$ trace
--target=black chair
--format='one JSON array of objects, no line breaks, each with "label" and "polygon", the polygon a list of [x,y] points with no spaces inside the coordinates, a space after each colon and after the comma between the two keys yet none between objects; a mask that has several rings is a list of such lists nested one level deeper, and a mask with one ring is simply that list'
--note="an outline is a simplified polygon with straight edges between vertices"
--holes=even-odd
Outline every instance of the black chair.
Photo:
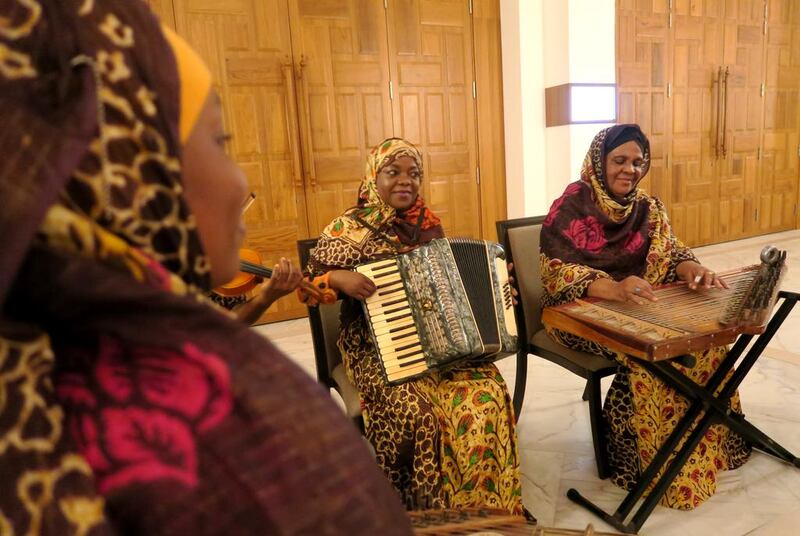
[{"label": "black chair", "polygon": [[[328,388],[336,390],[344,402],[345,412],[363,433],[364,425],[360,402],[360,397],[356,388],[349,380],[345,372],[337,342],[340,330],[340,321],[339,317],[341,300],[333,304],[321,304],[316,307],[308,307],[308,316],[311,329],[318,381]],[[311,252],[316,245],[317,238],[297,241],[297,245],[301,266],[305,267],[308,263]]]},{"label": "black chair", "polygon": [[[598,355],[571,350],[555,342],[546,334],[541,321],[541,300],[542,290],[539,260],[539,248],[541,224],[545,217],[539,216],[500,221],[496,223],[498,237],[505,249],[508,261],[514,263],[514,273],[520,296],[515,310],[521,346],[517,361],[517,378],[520,379],[520,364],[525,370],[528,353],[539,356],[563,367],[586,380],[583,400],[589,401],[589,411],[598,475],[601,479],[609,477],[605,439],[605,423],[602,415],[601,394],[601,379],[616,372],[616,364]],[[520,386],[518,381],[514,396],[516,409]],[[523,379],[522,393],[525,387]],[[527,371],[523,370],[523,378]]]}]

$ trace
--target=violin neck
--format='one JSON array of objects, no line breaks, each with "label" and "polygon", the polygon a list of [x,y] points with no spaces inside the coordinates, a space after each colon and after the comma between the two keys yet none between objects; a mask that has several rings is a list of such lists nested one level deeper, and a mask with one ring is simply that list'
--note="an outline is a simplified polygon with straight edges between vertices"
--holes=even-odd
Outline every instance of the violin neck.
[{"label": "violin neck", "polygon": [[266,278],[270,278],[272,275],[272,270],[263,266],[244,260],[240,260],[240,271]]}]

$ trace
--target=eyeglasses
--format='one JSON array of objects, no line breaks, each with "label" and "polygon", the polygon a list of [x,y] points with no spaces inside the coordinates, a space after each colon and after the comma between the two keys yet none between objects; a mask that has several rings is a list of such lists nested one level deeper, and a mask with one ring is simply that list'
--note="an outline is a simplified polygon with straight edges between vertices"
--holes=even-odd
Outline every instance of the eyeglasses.
[{"label": "eyeglasses", "polygon": [[251,207],[255,200],[256,196],[255,192],[251,192],[245,200],[243,204],[242,209],[241,211],[242,215]]}]

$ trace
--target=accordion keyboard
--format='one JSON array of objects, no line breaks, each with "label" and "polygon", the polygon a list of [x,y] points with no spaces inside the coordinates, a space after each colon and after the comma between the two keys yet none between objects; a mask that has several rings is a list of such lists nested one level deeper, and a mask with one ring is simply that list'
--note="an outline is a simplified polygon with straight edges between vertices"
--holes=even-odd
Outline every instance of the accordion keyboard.
[{"label": "accordion keyboard", "polygon": [[408,298],[396,259],[385,260],[356,268],[356,270],[372,280],[377,288],[376,292],[364,301],[371,321],[378,353],[385,367],[387,378],[390,382],[417,375],[427,369],[426,361],[411,311]]}]

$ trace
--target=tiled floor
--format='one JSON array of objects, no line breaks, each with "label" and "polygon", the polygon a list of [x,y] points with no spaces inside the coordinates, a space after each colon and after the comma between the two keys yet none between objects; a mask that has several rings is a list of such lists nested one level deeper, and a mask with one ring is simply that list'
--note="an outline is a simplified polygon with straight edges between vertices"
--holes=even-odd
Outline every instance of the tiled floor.
[{"label": "tiled floor", "polygon": [[[608,510],[614,510],[625,494],[610,483],[596,478],[587,405],[580,400],[584,385],[581,379],[546,361],[532,356],[529,365],[525,400],[518,427],[522,461],[524,503],[546,527],[584,528],[590,522],[598,530],[612,530],[601,521],[566,498],[567,489],[574,487]],[[800,533],[800,471],[756,451],[748,463],[738,470],[721,474],[717,493],[697,509],[686,512],[657,507],[640,532],[645,535],[786,535]],[[740,393],[748,419],[795,454],[800,454],[800,310],[794,310],[743,384]],[[758,254],[766,243],[788,250],[790,269],[782,287],[789,290],[800,290],[800,230],[700,248],[695,251],[705,265],[716,270],[724,270],[758,262]],[[255,328],[272,340],[310,374],[314,375],[313,350],[306,318]],[[497,363],[501,371],[513,383],[515,364],[508,359]]]}]

